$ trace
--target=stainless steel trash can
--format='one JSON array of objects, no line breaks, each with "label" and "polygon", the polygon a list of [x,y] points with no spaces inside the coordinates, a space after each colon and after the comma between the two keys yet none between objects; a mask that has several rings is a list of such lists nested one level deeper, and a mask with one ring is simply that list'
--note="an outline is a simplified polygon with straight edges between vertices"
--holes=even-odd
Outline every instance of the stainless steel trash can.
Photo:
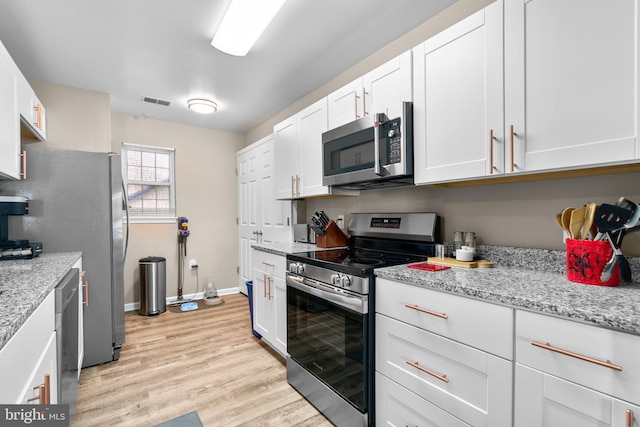
[{"label": "stainless steel trash can", "polygon": [[166,311],[166,259],[161,257],[152,257],[143,258],[139,260],[140,274],[140,300],[139,315],[154,315],[162,313]]}]

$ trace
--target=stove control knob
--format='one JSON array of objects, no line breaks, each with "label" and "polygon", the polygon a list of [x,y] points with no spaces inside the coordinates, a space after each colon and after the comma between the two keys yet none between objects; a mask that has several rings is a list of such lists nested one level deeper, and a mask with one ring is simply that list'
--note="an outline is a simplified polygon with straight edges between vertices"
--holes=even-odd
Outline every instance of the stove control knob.
[{"label": "stove control knob", "polygon": [[298,274],[304,274],[305,270],[305,268],[304,264],[300,263],[297,263],[295,267],[296,271],[294,271]]},{"label": "stove control knob", "polygon": [[349,277],[347,276],[342,276],[340,279],[340,285],[343,287],[350,287],[351,285],[351,281]]},{"label": "stove control knob", "polygon": [[340,284],[341,276],[338,274],[332,274],[330,278],[331,284],[335,285],[339,285]]},{"label": "stove control knob", "polygon": [[296,273],[296,263],[290,263],[289,266],[289,272],[294,273]]}]

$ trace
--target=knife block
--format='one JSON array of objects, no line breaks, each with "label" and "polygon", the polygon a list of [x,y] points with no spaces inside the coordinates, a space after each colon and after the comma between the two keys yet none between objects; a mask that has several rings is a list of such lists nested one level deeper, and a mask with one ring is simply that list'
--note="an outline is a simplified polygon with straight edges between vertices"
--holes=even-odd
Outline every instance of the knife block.
[{"label": "knife block", "polygon": [[324,230],[328,234],[324,235],[316,235],[316,246],[323,248],[327,248],[342,247],[347,246],[347,238],[342,231],[332,219]]}]

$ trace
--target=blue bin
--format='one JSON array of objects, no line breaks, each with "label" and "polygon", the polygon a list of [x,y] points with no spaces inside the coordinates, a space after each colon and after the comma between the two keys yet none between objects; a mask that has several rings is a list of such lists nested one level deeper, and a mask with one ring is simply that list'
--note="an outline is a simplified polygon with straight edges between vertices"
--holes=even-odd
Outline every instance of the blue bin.
[{"label": "blue bin", "polygon": [[255,331],[254,327],[253,314],[253,285],[252,281],[247,281],[246,284],[250,310],[251,326],[253,335],[258,338],[261,338],[261,335]]}]

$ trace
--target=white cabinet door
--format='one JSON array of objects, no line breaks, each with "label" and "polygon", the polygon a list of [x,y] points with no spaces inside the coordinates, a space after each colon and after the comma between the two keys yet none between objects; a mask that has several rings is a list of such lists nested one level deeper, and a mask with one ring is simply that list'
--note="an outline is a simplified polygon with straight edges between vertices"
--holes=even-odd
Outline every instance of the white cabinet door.
[{"label": "white cabinet door", "polygon": [[327,98],[324,98],[319,101],[306,108],[298,113],[301,150],[301,156],[300,160],[302,167],[302,176],[300,184],[302,197],[307,197],[328,194],[328,187],[322,185],[323,171],[323,160],[322,133],[327,131],[328,126],[327,111]]},{"label": "white cabinet door", "polygon": [[502,1],[499,0],[414,48],[414,138],[415,165],[414,170],[416,183],[428,183],[482,177],[487,175],[504,173],[503,99],[503,32]]},{"label": "white cabinet door", "polygon": [[276,164],[275,175],[276,197],[279,199],[289,199],[297,197],[299,181],[301,173],[300,155],[300,146],[298,138],[297,116],[293,116],[274,126],[275,144],[275,154]]},{"label": "white cabinet door", "polygon": [[78,363],[77,368],[78,376],[77,378],[79,381],[84,358],[84,296],[85,298],[84,289],[84,272],[82,268],[82,257],[71,267],[78,269],[79,273],[78,294]]},{"label": "white cabinet door", "polygon": [[[613,398],[609,396],[516,363],[515,374],[515,427],[550,427],[579,426],[583,427],[624,426],[638,426],[638,416],[640,416],[640,407]],[[627,417],[627,411],[631,411],[633,420],[631,424],[626,423]]]},{"label": "white cabinet door", "polygon": [[364,90],[362,78],[359,78],[328,95],[328,129],[333,129],[358,119],[364,117]]},{"label": "white cabinet door", "polygon": [[276,350],[283,355],[287,355],[287,302],[286,283],[284,279],[279,277],[273,277],[271,291],[273,293],[274,303],[274,335],[273,344]]},{"label": "white cabinet door", "polygon": [[[58,404],[58,394],[57,357],[56,334],[54,330],[50,335],[31,377],[30,382],[26,385],[19,403],[24,404],[44,405],[45,404]],[[43,395],[48,395],[48,402],[42,399]],[[41,392],[40,387],[46,387]],[[48,381],[44,379],[48,375]]]},{"label": "white cabinet door", "polygon": [[402,116],[402,102],[409,102],[413,100],[412,83],[412,51],[407,51],[370,72],[363,77],[365,114],[385,113],[390,119]]},{"label": "white cabinet door", "polygon": [[238,284],[240,291],[246,294],[246,282],[251,280],[251,245],[255,243],[257,238],[258,220],[257,216],[260,208],[257,198],[260,193],[259,188],[258,173],[259,151],[256,149],[237,155],[238,184],[238,221],[239,243],[239,282]]},{"label": "white cabinet door", "polygon": [[3,45],[0,42],[0,150],[0,177],[9,178],[20,179],[20,156],[19,117],[17,112],[16,75],[9,61],[12,61]]},{"label": "white cabinet door", "polygon": [[561,169],[628,161],[638,158],[637,124],[638,120],[638,34],[639,9],[637,0],[562,0],[505,0],[505,130],[508,152],[513,148],[513,164],[508,160],[507,172]]}]

